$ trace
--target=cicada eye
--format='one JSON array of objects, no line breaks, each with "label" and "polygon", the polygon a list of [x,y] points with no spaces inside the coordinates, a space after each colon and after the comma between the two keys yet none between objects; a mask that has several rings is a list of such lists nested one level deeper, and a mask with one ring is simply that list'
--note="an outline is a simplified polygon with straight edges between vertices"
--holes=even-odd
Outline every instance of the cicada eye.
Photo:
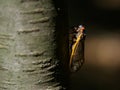
[{"label": "cicada eye", "polygon": [[79,27],[74,27],[74,30],[77,30],[78,28]]},{"label": "cicada eye", "polygon": [[79,28],[84,27],[81,25],[79,25]]}]

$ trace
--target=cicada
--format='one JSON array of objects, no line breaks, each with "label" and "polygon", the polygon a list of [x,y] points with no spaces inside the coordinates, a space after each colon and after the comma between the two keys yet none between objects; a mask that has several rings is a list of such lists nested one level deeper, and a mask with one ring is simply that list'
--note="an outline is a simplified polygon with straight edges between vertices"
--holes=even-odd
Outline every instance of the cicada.
[{"label": "cicada", "polygon": [[73,27],[75,28],[71,29],[69,36],[69,46],[70,56],[69,65],[70,71],[74,72],[79,70],[79,68],[83,65],[84,61],[84,43],[86,34],[85,33],[85,28],[81,25],[77,26],[79,27]]}]

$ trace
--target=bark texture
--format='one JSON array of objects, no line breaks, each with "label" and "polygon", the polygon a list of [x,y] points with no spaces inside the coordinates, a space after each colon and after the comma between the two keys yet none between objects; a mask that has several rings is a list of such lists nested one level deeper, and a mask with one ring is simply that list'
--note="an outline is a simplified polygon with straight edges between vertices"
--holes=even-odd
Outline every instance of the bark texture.
[{"label": "bark texture", "polygon": [[55,34],[55,23],[54,18],[56,14],[55,11],[52,0],[0,0],[0,90],[59,90],[62,88],[59,83],[54,76],[55,72],[54,70],[57,66],[58,61],[56,58],[55,51],[56,47]]}]

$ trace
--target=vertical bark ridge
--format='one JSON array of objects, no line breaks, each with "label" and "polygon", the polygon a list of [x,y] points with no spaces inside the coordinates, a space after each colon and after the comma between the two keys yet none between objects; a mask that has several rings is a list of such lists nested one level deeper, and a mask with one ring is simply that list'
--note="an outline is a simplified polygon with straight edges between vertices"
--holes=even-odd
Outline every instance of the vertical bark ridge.
[{"label": "vertical bark ridge", "polygon": [[[58,59],[57,61],[55,54],[56,44],[54,35],[55,33],[55,24],[54,20],[55,14],[55,10],[53,7],[52,0],[10,0],[4,1],[6,0],[1,0],[0,3],[0,14],[2,13],[1,17],[0,18],[2,17],[2,23],[0,26],[0,78],[0,88],[3,90],[60,90],[61,88],[60,83],[56,81],[55,77],[53,77],[53,74],[55,74],[54,69],[56,68]],[[3,10],[4,7],[4,12]]]}]

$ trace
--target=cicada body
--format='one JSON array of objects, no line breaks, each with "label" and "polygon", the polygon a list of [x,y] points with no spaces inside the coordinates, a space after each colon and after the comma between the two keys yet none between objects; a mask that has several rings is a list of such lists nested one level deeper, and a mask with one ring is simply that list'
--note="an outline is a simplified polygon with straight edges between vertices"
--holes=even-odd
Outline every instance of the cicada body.
[{"label": "cicada body", "polygon": [[74,72],[78,70],[79,70],[79,68],[83,65],[84,61],[84,47],[85,35],[86,37],[84,28],[81,24],[79,27],[73,27],[75,28],[71,30],[69,36],[70,34],[69,39],[69,44],[70,58],[69,65],[70,71]]}]

